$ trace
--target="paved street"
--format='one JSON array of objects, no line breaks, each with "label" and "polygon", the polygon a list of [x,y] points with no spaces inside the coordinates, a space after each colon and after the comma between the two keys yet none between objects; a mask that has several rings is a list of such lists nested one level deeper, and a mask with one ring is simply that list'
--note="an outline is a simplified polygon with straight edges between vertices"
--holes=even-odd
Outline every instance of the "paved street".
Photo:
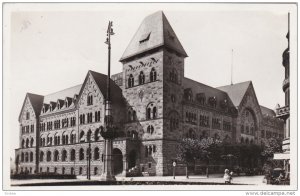
[{"label": "paved street", "polygon": [[[204,176],[191,176],[187,180],[185,176],[176,176],[174,180],[172,176],[159,176],[139,177],[116,177],[118,181],[166,181],[187,182],[194,182],[215,183],[224,183],[223,176],[220,174],[214,174],[207,178]],[[13,180],[11,181],[11,185],[13,185],[17,186],[21,184],[43,183],[62,182],[69,182],[88,181],[85,176],[78,176],[77,179],[41,179],[19,180]],[[263,176],[238,176],[234,177],[232,182],[233,184],[254,185],[266,185],[263,181]],[[91,177],[91,181],[95,181],[99,180],[99,176],[97,177]]]}]

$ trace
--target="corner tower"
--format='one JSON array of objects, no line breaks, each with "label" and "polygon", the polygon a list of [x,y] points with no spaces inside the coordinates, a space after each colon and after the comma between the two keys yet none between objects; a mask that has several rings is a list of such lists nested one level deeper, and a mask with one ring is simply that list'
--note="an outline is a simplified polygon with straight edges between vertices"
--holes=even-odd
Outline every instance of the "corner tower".
[{"label": "corner tower", "polygon": [[[167,157],[169,143],[170,139],[174,142],[176,138],[175,133],[172,137],[172,129],[180,127],[181,111],[180,103],[183,91],[181,85],[184,74],[184,59],[187,55],[176,35],[169,23],[163,12],[159,11],[145,18],[130,42],[120,60],[123,64],[123,94],[127,102],[127,122],[125,125],[125,130],[128,135],[134,134],[141,140],[141,144],[138,150],[139,162],[138,164],[142,172],[147,172],[151,175],[165,175],[169,174],[167,164],[171,163],[170,157]],[[172,122],[175,127],[171,126]]]}]

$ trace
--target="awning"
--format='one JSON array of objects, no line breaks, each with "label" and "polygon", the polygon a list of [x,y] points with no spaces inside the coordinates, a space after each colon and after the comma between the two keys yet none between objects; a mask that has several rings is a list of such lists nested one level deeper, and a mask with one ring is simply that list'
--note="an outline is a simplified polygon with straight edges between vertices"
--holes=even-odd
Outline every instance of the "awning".
[{"label": "awning", "polygon": [[272,159],[277,160],[285,160],[290,159],[290,154],[288,153],[277,153],[279,154],[274,154],[274,158]]}]

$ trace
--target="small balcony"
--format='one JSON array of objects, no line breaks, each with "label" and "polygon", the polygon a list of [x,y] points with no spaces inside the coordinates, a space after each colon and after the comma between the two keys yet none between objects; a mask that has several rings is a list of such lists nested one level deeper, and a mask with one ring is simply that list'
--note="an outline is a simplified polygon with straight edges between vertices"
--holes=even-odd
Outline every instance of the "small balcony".
[{"label": "small balcony", "polygon": [[288,117],[290,112],[289,113],[290,109],[289,106],[282,106],[284,107],[277,108],[276,111],[276,117],[283,118],[283,119],[287,117]]},{"label": "small balcony", "polygon": [[285,91],[287,87],[288,89],[289,85],[289,78],[285,78],[287,79],[284,79],[282,86],[283,91]]}]

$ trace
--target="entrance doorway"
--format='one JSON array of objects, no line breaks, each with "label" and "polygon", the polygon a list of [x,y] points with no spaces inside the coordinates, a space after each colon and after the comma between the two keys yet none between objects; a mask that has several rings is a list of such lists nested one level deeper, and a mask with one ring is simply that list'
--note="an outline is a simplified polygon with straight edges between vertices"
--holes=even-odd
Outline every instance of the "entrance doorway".
[{"label": "entrance doorway", "polygon": [[137,151],[133,150],[129,153],[128,158],[128,168],[130,169],[136,166],[136,152]]},{"label": "entrance doorway", "polygon": [[113,148],[113,162],[114,166],[113,167],[115,176],[116,175],[122,173],[123,169],[123,157],[122,153],[120,149],[115,148],[114,150]]}]

